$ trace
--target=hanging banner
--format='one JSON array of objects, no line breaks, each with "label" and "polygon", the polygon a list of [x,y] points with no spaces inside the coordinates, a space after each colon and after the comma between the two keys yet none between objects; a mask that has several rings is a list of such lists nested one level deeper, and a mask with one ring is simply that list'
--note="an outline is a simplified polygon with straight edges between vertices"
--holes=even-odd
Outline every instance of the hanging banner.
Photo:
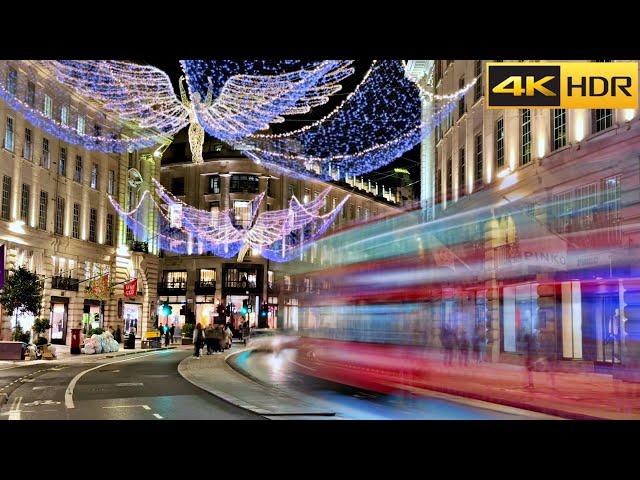
[{"label": "hanging banner", "polygon": [[4,286],[5,280],[5,245],[1,245],[0,248],[0,288],[1,290]]},{"label": "hanging banner", "polygon": [[135,278],[130,281],[124,284],[124,296],[127,297],[133,297],[137,295],[137,278]]}]

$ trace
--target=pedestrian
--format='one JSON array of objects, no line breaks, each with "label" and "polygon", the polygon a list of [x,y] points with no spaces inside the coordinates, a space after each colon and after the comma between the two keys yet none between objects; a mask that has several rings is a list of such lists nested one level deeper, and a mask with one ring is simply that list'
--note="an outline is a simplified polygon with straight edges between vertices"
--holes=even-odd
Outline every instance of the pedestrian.
[{"label": "pedestrian", "polygon": [[227,348],[230,348],[232,344],[233,334],[233,333],[230,327],[230,323],[227,323],[225,327],[225,330],[227,342]]},{"label": "pedestrian", "polygon": [[174,341],[175,329],[175,324],[172,323],[170,328],[169,330],[170,336],[170,340],[173,345]]},{"label": "pedestrian", "polygon": [[527,384],[525,388],[534,388],[533,379],[533,367],[535,351],[535,343],[534,338],[532,334],[527,332],[523,338],[525,345],[525,369],[527,377]]},{"label": "pedestrian", "polygon": [[117,343],[121,343],[122,337],[122,333],[119,325],[118,325],[114,334],[114,338]]},{"label": "pedestrian", "polygon": [[441,342],[444,348],[445,353],[444,358],[444,365],[452,365],[453,357],[453,346],[454,342],[453,335],[453,331],[449,325],[445,324],[441,332]]},{"label": "pedestrian", "polygon": [[164,324],[162,323],[160,323],[158,327],[159,335],[160,333],[159,339],[160,343],[162,342],[162,338],[164,331]]},{"label": "pedestrian", "polygon": [[164,326],[165,343],[165,347],[168,347],[170,339],[169,326],[167,325]]},{"label": "pedestrian", "polygon": [[466,332],[463,326],[461,324],[458,329],[458,333],[456,337],[457,344],[459,351],[459,365],[462,366],[464,361],[464,366],[468,366],[469,350],[469,343]]},{"label": "pedestrian", "polygon": [[193,340],[195,351],[195,358],[200,359],[200,350],[204,337],[201,323],[197,323],[196,327],[193,332]]},{"label": "pedestrian", "polygon": [[217,341],[216,347],[216,351],[221,352],[223,352],[225,347],[226,339],[226,335],[223,329],[223,326],[219,324],[215,326],[215,337]]},{"label": "pedestrian", "polygon": [[209,324],[205,329],[204,333],[205,337],[205,341],[207,348],[207,355],[211,355],[214,350],[214,342],[216,341],[215,332],[213,325]]}]

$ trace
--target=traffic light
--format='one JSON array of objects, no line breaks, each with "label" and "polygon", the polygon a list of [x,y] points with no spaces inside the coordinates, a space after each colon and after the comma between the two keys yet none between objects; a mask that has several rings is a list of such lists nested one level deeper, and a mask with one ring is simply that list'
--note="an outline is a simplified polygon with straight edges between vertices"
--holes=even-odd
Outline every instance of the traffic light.
[{"label": "traffic light", "polygon": [[264,303],[263,303],[260,309],[260,317],[265,318],[268,316],[268,304]]},{"label": "traffic light", "polygon": [[243,305],[241,309],[241,313],[242,315],[246,315],[247,314],[249,310],[248,306],[248,302],[245,298],[245,300],[243,300]]},{"label": "traffic light", "polygon": [[172,312],[172,307],[167,303],[169,302],[165,302],[162,306],[162,314],[165,316],[169,316]]}]

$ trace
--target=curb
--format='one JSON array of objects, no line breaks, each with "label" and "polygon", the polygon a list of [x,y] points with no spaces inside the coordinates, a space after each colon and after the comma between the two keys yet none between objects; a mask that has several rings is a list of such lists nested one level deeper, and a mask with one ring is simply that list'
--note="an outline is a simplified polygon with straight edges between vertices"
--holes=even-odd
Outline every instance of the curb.
[{"label": "curb", "polygon": [[[193,385],[202,390],[219,398],[229,404],[255,414],[259,415],[263,417],[269,413],[271,413],[260,408],[242,401],[239,399],[230,396],[218,390],[208,387],[203,387],[186,376],[183,372],[182,364],[187,361],[191,357],[187,357],[181,361],[178,366],[178,372],[181,376],[184,379]],[[268,420],[270,419],[264,418]],[[226,357],[225,362],[226,364]]]},{"label": "curb", "polygon": [[8,394],[6,393],[0,393],[0,405],[2,405],[8,402]]}]

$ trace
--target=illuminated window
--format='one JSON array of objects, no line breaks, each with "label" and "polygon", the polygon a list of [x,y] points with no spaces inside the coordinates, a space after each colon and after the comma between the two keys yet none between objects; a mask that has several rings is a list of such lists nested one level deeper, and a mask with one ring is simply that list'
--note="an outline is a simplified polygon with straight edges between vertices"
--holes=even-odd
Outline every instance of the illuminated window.
[{"label": "illuminated window", "polygon": [[474,74],[477,79],[474,88],[474,102],[476,102],[483,96],[482,67],[482,60],[475,60],[474,65]]},{"label": "illuminated window", "polygon": [[214,175],[209,177],[209,193],[218,194],[220,193],[220,178],[218,175]]},{"label": "illuminated window", "polygon": [[220,210],[219,205],[219,201],[213,201],[215,202],[210,202],[210,210],[212,222],[213,222],[217,221],[219,212]]},{"label": "illuminated window", "polygon": [[52,114],[52,100],[50,96],[46,94],[44,94],[43,108],[43,112],[46,117],[51,118]]},{"label": "illuminated window", "polygon": [[504,122],[502,117],[496,121],[495,135],[496,163],[497,168],[502,168],[504,165],[505,156],[504,153]]},{"label": "illuminated window", "polygon": [[97,240],[96,236],[97,228],[97,210],[95,209],[90,209],[89,230],[89,241],[95,243]]},{"label": "illuminated window", "polygon": [[64,147],[60,147],[59,155],[58,174],[62,176],[66,176],[67,156],[67,149]]},{"label": "illuminated window", "polygon": [[458,166],[458,187],[459,197],[464,196],[466,191],[466,164],[465,147],[459,149]]},{"label": "illuminated window", "polygon": [[82,184],[83,170],[82,158],[80,155],[76,155],[76,161],[74,175],[74,181]]},{"label": "illuminated window", "polygon": [[475,136],[474,148],[475,146],[474,157],[474,180],[476,184],[481,184],[483,179],[482,180],[483,170],[483,153],[482,149],[483,147],[482,138],[482,134],[480,133]]},{"label": "illuminated window", "polygon": [[20,217],[27,225],[29,222],[29,215],[30,193],[30,185],[26,184],[22,184],[21,197]]},{"label": "illuminated window", "polygon": [[531,109],[521,109],[521,165],[525,165],[531,162]]},{"label": "illuminated window", "polygon": [[304,190],[303,203],[308,203],[310,199],[310,190],[309,188],[305,188]]},{"label": "illuminated window", "polygon": [[214,269],[201,269],[199,275],[199,280],[201,283],[204,282],[210,283],[211,282],[215,282],[216,280],[216,270]]},{"label": "illuminated window", "polygon": [[78,116],[77,121],[77,133],[80,135],[84,135],[85,131],[85,118],[82,116]]},{"label": "illuminated window", "polygon": [[114,215],[112,214],[107,214],[106,219],[106,244],[109,245],[113,245],[114,243]]},{"label": "illuminated window", "polygon": [[7,90],[10,94],[15,96],[16,95],[17,87],[17,72],[14,68],[10,68],[7,75]]},{"label": "illuminated window", "polygon": [[251,202],[247,201],[235,200],[233,206],[234,204],[234,213],[235,225],[246,227],[250,226],[251,218]]},{"label": "illuminated window", "polygon": [[60,120],[63,125],[68,126],[69,122],[69,108],[66,104],[61,107],[60,114]]},{"label": "illuminated window", "polygon": [[50,166],[50,160],[49,141],[48,139],[43,137],[42,142],[42,149],[41,166],[48,169]]},{"label": "illuminated window", "polygon": [[116,186],[115,177],[115,171],[109,169],[108,176],[107,193],[111,195],[115,195],[115,184]]},{"label": "illuminated window", "polygon": [[48,192],[44,191],[40,191],[39,215],[38,228],[42,230],[46,230],[47,228],[48,199]]},{"label": "illuminated window", "polygon": [[552,145],[554,150],[562,148],[567,145],[566,144],[567,139],[566,134],[566,109],[551,109],[552,127],[552,132],[553,138]]},{"label": "illuminated window", "polygon": [[11,116],[7,116],[6,121],[6,125],[4,143],[4,148],[12,152],[14,151],[14,120]]},{"label": "illuminated window", "polygon": [[259,178],[255,175],[237,174],[231,176],[230,187],[230,193],[238,193],[242,192],[251,193],[258,193],[259,187]]},{"label": "illuminated window", "polygon": [[613,109],[592,109],[592,133],[596,133],[604,130],[613,126]]},{"label": "illuminated window", "polygon": [[23,148],[23,156],[25,159],[32,160],[32,150],[33,152],[32,143],[32,132],[29,128],[25,128],[25,134]]},{"label": "illuminated window", "polygon": [[90,187],[94,189],[98,189],[99,178],[99,174],[98,165],[94,163],[92,166],[91,175]]},{"label": "illuminated window", "polygon": [[[458,118],[462,117],[466,111],[465,99],[465,95],[461,95],[458,101]],[[464,87],[465,83],[464,76],[462,76],[459,80],[459,88],[461,89]]]},{"label": "illuminated window", "polygon": [[65,202],[64,198],[58,197],[56,199],[55,223],[54,226],[54,233],[58,235],[64,235],[64,218]]},{"label": "illuminated window", "polygon": [[80,204],[74,203],[73,209],[72,228],[72,234],[73,238],[80,239]]}]

